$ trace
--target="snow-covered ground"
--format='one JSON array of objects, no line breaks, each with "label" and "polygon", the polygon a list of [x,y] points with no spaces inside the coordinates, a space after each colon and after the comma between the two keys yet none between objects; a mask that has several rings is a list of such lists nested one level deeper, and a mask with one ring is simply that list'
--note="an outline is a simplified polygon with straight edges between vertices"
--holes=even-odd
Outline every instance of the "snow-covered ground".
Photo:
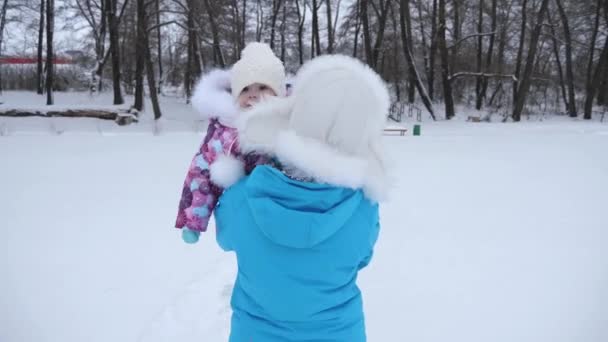
[{"label": "snow-covered ground", "polygon": [[[453,122],[423,123],[421,137],[385,137],[396,178],[391,201],[382,206],[382,230],[373,262],[360,276],[366,308],[369,341],[454,342],[608,342],[608,124],[563,120],[498,124]],[[235,270],[234,255],[221,252],[215,244],[213,226],[194,247],[183,243],[173,225],[184,174],[201,137],[187,120],[155,135],[145,125],[94,130],[97,120],[32,118],[0,120],[11,127],[0,140],[0,240],[3,244],[0,262],[0,342],[94,342],[225,341],[229,331],[229,298]],[[62,135],[48,134],[50,121],[67,128]],[[176,103],[175,121],[179,121],[183,105]]]}]

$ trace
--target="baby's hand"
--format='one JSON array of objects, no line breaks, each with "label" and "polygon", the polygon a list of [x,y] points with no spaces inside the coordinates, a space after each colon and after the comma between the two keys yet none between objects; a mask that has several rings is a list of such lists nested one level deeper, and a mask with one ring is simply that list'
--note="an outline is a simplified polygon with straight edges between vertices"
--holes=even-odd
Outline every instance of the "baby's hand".
[{"label": "baby's hand", "polygon": [[185,243],[192,244],[198,242],[200,234],[200,232],[191,230],[187,228],[183,227],[185,228],[182,228],[182,238]]}]

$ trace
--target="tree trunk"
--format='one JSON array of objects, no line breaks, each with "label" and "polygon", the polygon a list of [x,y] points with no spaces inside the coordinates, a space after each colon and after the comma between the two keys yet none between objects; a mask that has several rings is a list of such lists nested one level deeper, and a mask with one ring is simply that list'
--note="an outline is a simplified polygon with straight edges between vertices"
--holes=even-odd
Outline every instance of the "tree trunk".
[{"label": "tree trunk", "polygon": [[411,0],[400,0],[400,24],[402,45],[408,66],[414,71],[415,78],[414,79],[415,84],[421,98],[426,108],[430,114],[434,121],[435,119],[434,111],[431,100],[429,97],[416,69],[412,53],[412,48],[410,44],[411,40],[407,35],[407,28],[405,22],[407,16],[406,9],[409,9],[409,4],[406,3]]},{"label": "tree trunk", "polygon": [[397,98],[397,102],[401,102],[401,70],[399,60],[399,41],[396,36],[398,31],[397,21],[395,13],[394,7],[391,2],[390,6],[390,10],[392,27],[392,31],[394,35],[391,40],[392,40],[391,67],[390,73],[394,85]]},{"label": "tree trunk", "polygon": [[[492,63],[495,41],[497,26],[497,0],[492,0],[491,26],[491,32],[494,32],[490,36],[489,46],[486,58],[485,72],[489,72],[492,67]],[[481,98],[486,99],[488,84],[488,79],[484,78],[482,81]]]},{"label": "tree trunk", "polygon": [[214,12],[208,0],[204,0],[204,4],[206,8],[212,33],[213,41],[214,59],[218,64],[221,68],[225,68],[226,64],[221,48],[220,41],[219,32]]},{"label": "tree trunk", "polygon": [[[3,34],[6,21],[6,15],[8,8],[8,1],[10,0],[4,0],[2,6],[0,10],[0,52],[1,54],[3,43]],[[2,85],[1,68],[1,64],[0,67],[0,92],[1,94],[3,88]]]},{"label": "tree trunk", "polygon": [[549,23],[550,30],[551,32],[553,45],[553,49],[556,61],[557,69],[559,78],[560,86],[565,107],[567,111],[569,107],[565,84],[563,74],[563,70],[559,50],[559,45],[557,40],[555,31],[551,17],[551,15],[547,16]]},{"label": "tree trunk", "polygon": [[[510,5],[506,15],[501,21],[501,25],[500,40],[498,46],[498,57],[497,66],[499,74],[503,74],[504,70],[505,47],[507,39],[507,33],[509,20],[510,20],[511,7]],[[502,82],[499,82],[490,98],[488,105],[492,105],[496,96],[503,88]]]},{"label": "tree trunk", "polygon": [[120,56],[119,39],[118,22],[116,14],[117,10],[117,0],[105,0],[106,2],[107,17],[110,36],[110,47],[112,62],[113,85],[114,95],[114,105],[119,105],[124,103],[121,88],[121,73],[120,66],[121,60]]},{"label": "tree trunk", "polygon": [[286,28],[287,22],[286,24],[287,14],[287,7],[286,3],[283,7],[282,21],[281,26],[281,58],[280,58],[282,62],[285,62],[286,48]]},{"label": "tree trunk", "polygon": [[[43,60],[42,62],[43,56],[43,44],[44,34],[45,12],[45,0],[40,0],[39,25],[38,37],[37,58],[37,93],[41,95],[43,94]],[[2,31],[0,29],[0,36]]]},{"label": "tree trunk", "polygon": [[244,49],[245,45],[245,40],[247,24],[247,0],[243,0],[242,15],[241,31],[240,36],[241,42],[240,40],[239,55],[240,57],[240,52]]},{"label": "tree trunk", "polygon": [[159,26],[157,29],[157,47],[158,69],[159,76],[158,83],[158,94],[162,94],[163,81],[163,77],[164,77],[163,73],[162,54],[162,49],[161,28],[160,23],[161,25],[160,8],[160,0],[155,0],[156,10],[156,21]]},{"label": "tree trunk", "polygon": [[260,42],[264,27],[262,26],[264,25],[263,20],[264,18],[263,7],[261,3],[261,0],[257,0],[256,15],[256,42]]},{"label": "tree trunk", "polygon": [[231,3],[232,24],[230,25],[232,28],[232,40],[233,46],[231,58],[232,63],[236,62],[239,58],[241,52],[240,43],[241,39],[240,38],[241,29],[240,24],[241,26],[241,20],[239,12],[239,5],[237,0],[232,0]]},{"label": "tree trunk", "polygon": [[47,36],[47,53],[46,60],[47,68],[46,81],[47,101],[47,105],[53,105],[54,103],[53,93],[54,79],[53,75],[54,67],[53,35],[54,33],[54,0],[47,0],[46,16]]},{"label": "tree trunk", "polygon": [[[477,66],[477,72],[481,74],[483,71],[482,61],[483,51],[483,4],[484,0],[479,0],[478,7],[478,11],[477,30],[478,34],[477,45],[477,52],[476,56]],[[475,91],[476,97],[476,109],[479,110],[481,109],[483,101],[482,94],[482,87],[483,77],[479,76],[476,79],[476,87]]]},{"label": "tree trunk", "polygon": [[432,10],[431,27],[431,40],[430,45],[429,68],[429,74],[427,75],[429,96],[432,101],[434,98],[434,91],[435,63],[435,59],[437,48],[437,0],[433,0]]},{"label": "tree trunk", "polygon": [[151,100],[153,108],[154,118],[156,120],[160,119],[162,115],[158,99],[154,70],[154,66],[151,55],[150,44],[148,25],[147,19],[148,19],[144,0],[137,0],[143,5],[140,10],[138,5],[138,19],[143,19],[138,22],[138,34],[143,33],[142,42],[138,47],[143,47],[143,56],[145,60],[145,67],[147,75],[147,81]]},{"label": "tree trunk", "polygon": [[[424,20],[422,20],[422,1],[418,1],[418,14],[420,30],[420,36],[422,48],[422,52],[424,61],[424,70],[427,77],[430,73],[429,68],[429,57],[428,48],[424,26]],[[410,36],[410,40],[412,39]]]},{"label": "tree trunk", "polygon": [[[146,28],[145,11],[145,0],[137,0],[137,32],[135,56],[136,67],[135,76],[135,96],[133,108],[140,112],[144,109],[144,81],[145,55],[145,38],[147,27]],[[187,70],[186,75],[190,74]]]},{"label": "tree trunk", "polygon": [[600,106],[604,106],[608,105],[608,62],[604,62],[603,72],[601,78],[601,83],[598,90],[597,99],[597,105]]},{"label": "tree trunk", "polygon": [[562,4],[561,0],[555,0],[556,4],[557,4],[563,27],[564,31],[565,44],[566,54],[566,80],[568,87],[568,105],[567,109],[569,113],[570,117],[577,117],[577,114],[575,97],[574,80],[572,64],[572,42],[568,19],[568,18]]},{"label": "tree trunk", "polygon": [[146,33],[145,46],[146,44],[145,52],[146,66],[147,74],[147,78],[150,96],[153,108],[154,118],[156,120],[160,119],[162,115],[158,99],[158,94],[155,88],[155,78],[153,64],[150,51],[148,35]]},{"label": "tree trunk", "polygon": [[586,92],[588,93],[592,83],[593,79],[593,72],[594,58],[595,46],[599,27],[599,23],[601,14],[602,2],[604,0],[597,0],[596,5],[595,21],[593,27],[592,34],[589,51],[589,56],[587,65],[586,86]]},{"label": "tree trunk", "polygon": [[277,22],[278,15],[282,5],[283,0],[274,0],[272,1],[273,5],[273,10],[271,20],[271,30],[270,43],[270,47],[273,51],[274,50],[275,44],[274,45],[275,36],[276,20]]},{"label": "tree trunk", "polygon": [[[600,85],[603,72],[602,72],[604,68],[608,67],[608,36],[607,36],[598,62],[596,68],[594,69],[592,81],[587,90],[586,94],[584,110],[584,119],[590,120],[592,117],[593,101],[597,93],[598,89]],[[608,9],[605,10],[608,12]]]},{"label": "tree trunk", "polygon": [[312,16],[313,14],[312,23],[312,27],[313,33],[312,31],[313,43],[313,52],[311,55],[311,59],[315,56],[321,55],[320,37],[319,28],[318,12],[319,6],[317,0],[312,0]]},{"label": "tree trunk", "polygon": [[[196,0],[187,0],[186,2],[188,7],[187,14],[187,60],[186,73],[184,79],[187,101],[189,102],[191,96],[194,83],[202,73],[200,48],[195,19],[195,16],[198,11],[198,6],[199,2]],[[145,55],[144,57],[144,64],[145,62]]]},{"label": "tree trunk", "polygon": [[387,22],[389,4],[390,0],[383,0],[385,1],[380,1],[380,5],[381,9],[380,15],[378,23],[378,31],[375,43],[373,49],[373,64],[375,69],[377,69],[380,53],[384,40],[384,34],[386,26],[386,20]]},{"label": "tree trunk", "polygon": [[[408,101],[411,105],[415,102],[415,91],[416,75],[415,68],[409,65],[408,70]],[[411,21],[410,5],[408,0],[405,3],[406,8],[405,9],[405,15],[408,45],[413,48],[412,24]]]},{"label": "tree trunk", "polygon": [[361,0],[357,0],[356,3],[356,15],[354,42],[353,53],[353,57],[357,59],[358,51],[358,42],[360,33],[361,23]]},{"label": "tree trunk", "polygon": [[520,35],[519,46],[516,62],[516,66],[514,76],[515,74],[516,79],[513,83],[513,104],[517,103],[517,97],[518,99],[517,92],[519,87],[520,71],[522,62],[523,54],[523,50],[525,45],[525,41],[527,20],[527,0],[523,0],[521,12],[522,20]]},{"label": "tree trunk", "polygon": [[365,47],[366,61],[369,66],[373,68],[375,67],[373,58],[373,54],[371,40],[371,36],[369,24],[368,11],[368,0],[360,0],[360,11],[361,19],[363,27],[364,45]]},{"label": "tree trunk", "polygon": [[453,3],[454,20],[453,37],[454,41],[458,41],[461,37],[461,31],[462,27],[461,26],[462,24],[460,18],[460,0],[454,0]]},{"label": "tree trunk", "polygon": [[108,28],[107,21],[106,1],[102,0],[100,1],[101,13],[98,48],[97,53],[97,69],[95,73],[97,79],[98,85],[97,89],[99,92],[103,91],[103,69],[107,59],[106,45],[106,36]]},{"label": "tree trunk", "polygon": [[306,7],[304,3],[304,10],[301,9],[300,6],[299,0],[296,0],[296,4],[298,20],[298,44],[299,60],[300,66],[304,64],[303,38],[304,24],[305,23]]},{"label": "tree trunk", "polygon": [[327,50],[328,54],[332,54],[334,49],[334,40],[332,24],[331,4],[331,0],[325,0],[325,3],[327,15],[327,19],[328,39],[328,45]]},{"label": "tree trunk", "polygon": [[455,116],[454,104],[452,94],[452,90],[450,81],[449,58],[446,40],[446,0],[439,0],[439,18],[438,39],[442,68],[442,79],[444,95],[446,118],[448,120]]},{"label": "tree trunk", "polygon": [[544,18],[545,13],[548,6],[548,0],[542,0],[537,16],[535,27],[531,35],[529,50],[525,67],[520,86],[517,91],[517,99],[514,107],[513,116],[514,121],[520,121],[522,113],[531,83],[532,74],[534,67],[534,63],[536,56],[536,52],[538,48],[538,43]]}]

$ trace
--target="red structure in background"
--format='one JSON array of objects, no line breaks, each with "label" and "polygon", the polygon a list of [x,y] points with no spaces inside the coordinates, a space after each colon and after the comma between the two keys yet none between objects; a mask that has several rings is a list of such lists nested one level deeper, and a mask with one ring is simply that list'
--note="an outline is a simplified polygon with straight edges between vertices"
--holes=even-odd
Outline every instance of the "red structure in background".
[{"label": "red structure in background", "polygon": [[[31,57],[0,57],[0,64],[16,65],[37,64],[38,59],[34,57],[30,58]],[[58,57],[53,60],[53,64],[58,65],[63,65],[74,64],[73,60],[68,58],[62,58]],[[45,59],[43,62],[47,61]]]}]

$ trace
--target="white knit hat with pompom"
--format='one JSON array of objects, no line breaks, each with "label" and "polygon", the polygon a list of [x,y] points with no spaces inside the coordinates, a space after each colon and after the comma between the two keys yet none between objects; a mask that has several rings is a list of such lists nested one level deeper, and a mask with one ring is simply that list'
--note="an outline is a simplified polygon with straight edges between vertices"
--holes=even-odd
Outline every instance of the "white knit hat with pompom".
[{"label": "white knit hat with pompom", "polygon": [[234,64],[231,71],[231,86],[232,96],[236,99],[245,87],[255,83],[263,84],[271,88],[277,95],[281,97],[285,96],[286,89],[285,80],[285,69],[283,63],[275,55],[267,44],[256,42],[252,42],[247,45],[241,54],[241,59]]}]

